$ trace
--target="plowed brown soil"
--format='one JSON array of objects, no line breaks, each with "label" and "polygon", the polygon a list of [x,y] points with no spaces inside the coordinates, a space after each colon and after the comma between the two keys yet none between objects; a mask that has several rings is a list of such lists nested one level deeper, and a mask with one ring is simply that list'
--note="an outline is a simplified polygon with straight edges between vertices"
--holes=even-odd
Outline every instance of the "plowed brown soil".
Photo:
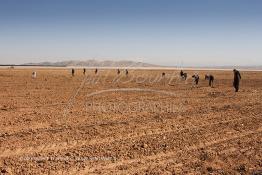
[{"label": "plowed brown soil", "polygon": [[[123,73],[117,75],[115,70],[100,70],[96,76],[93,70],[88,70],[85,77],[80,69],[76,71],[76,75],[73,78],[68,70],[60,69],[37,69],[37,79],[31,78],[32,69],[0,69],[0,170],[2,174],[251,174],[262,174],[262,72],[243,71],[239,92],[235,93],[232,85],[233,71],[185,71],[190,75],[187,81],[181,80],[178,76],[180,71],[162,70],[130,70],[128,76]],[[208,87],[208,82],[203,79],[205,73],[212,73],[215,77],[214,88]],[[198,86],[193,85],[191,75],[196,72],[200,75],[200,81]],[[166,73],[165,77],[161,76],[162,72]]]}]

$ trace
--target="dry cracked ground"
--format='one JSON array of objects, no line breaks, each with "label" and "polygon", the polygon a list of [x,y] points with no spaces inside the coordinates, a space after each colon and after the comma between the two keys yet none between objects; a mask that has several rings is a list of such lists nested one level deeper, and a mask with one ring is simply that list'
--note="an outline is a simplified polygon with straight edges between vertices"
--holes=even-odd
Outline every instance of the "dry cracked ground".
[{"label": "dry cracked ground", "polygon": [[[100,70],[96,76],[93,70],[87,70],[85,77],[79,68],[73,78],[67,69],[37,69],[37,79],[31,77],[32,69],[0,69],[0,168],[1,174],[224,174],[262,174],[262,103],[262,72],[249,71],[241,72],[242,78],[239,92],[235,93],[232,87],[233,71],[186,71],[190,77],[185,81],[177,77],[180,71],[162,70],[130,70],[127,77],[123,70],[118,76],[115,70]],[[205,73],[212,73],[215,77],[214,88],[208,87],[208,82],[204,80]],[[197,72],[200,76],[200,81],[198,86],[193,85],[191,75]],[[162,71],[167,74],[162,77]]]}]

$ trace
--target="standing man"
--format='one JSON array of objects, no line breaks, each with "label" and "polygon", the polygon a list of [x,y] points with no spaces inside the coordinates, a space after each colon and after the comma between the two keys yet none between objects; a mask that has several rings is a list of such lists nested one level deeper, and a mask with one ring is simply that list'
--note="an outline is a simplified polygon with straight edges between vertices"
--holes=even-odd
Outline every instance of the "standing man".
[{"label": "standing man", "polygon": [[239,88],[239,85],[241,77],[240,72],[237,70],[235,69],[233,70],[234,74],[234,78],[233,85],[235,89],[235,92],[238,92]]},{"label": "standing man", "polygon": [[86,70],[86,68],[83,69],[83,73],[85,76]]},{"label": "standing man", "polygon": [[72,72],[72,76],[74,76],[75,72],[75,70],[73,68],[71,74]]},{"label": "standing man", "polygon": [[209,74],[205,75],[205,80],[209,80],[209,86],[213,88],[214,76]]},{"label": "standing man", "polygon": [[181,78],[184,74],[182,70],[180,72],[180,76]]}]

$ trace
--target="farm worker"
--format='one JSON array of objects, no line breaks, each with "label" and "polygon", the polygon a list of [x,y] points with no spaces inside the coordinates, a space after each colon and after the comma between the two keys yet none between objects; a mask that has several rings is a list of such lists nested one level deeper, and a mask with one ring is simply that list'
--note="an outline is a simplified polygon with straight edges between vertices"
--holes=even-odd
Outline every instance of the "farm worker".
[{"label": "farm worker", "polygon": [[199,76],[196,74],[191,77],[194,78],[194,81],[197,86],[199,81]]},{"label": "farm worker", "polygon": [[234,78],[233,85],[235,89],[235,92],[238,92],[239,88],[239,85],[241,77],[240,72],[237,70],[235,69],[233,70],[234,74]]},{"label": "farm worker", "polygon": [[215,76],[211,75],[207,74],[209,75],[205,75],[205,80],[209,80],[209,86],[212,87],[213,87],[214,77]]},{"label": "farm worker", "polygon": [[71,74],[72,72],[72,76],[74,76],[75,72],[75,70],[73,68]]},{"label": "farm worker", "polygon": [[36,71],[32,72],[32,78],[36,78],[36,72],[34,72]]}]

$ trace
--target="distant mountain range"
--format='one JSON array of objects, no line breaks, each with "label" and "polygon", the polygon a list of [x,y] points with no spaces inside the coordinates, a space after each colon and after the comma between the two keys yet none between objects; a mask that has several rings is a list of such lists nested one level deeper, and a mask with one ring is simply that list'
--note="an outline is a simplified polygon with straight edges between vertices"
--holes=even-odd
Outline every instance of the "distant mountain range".
[{"label": "distant mountain range", "polygon": [[160,67],[160,66],[147,63],[130,61],[112,61],[108,60],[104,61],[93,60],[79,61],[72,60],[70,61],[53,62],[49,62],[31,63],[22,64],[24,65],[31,66],[29,65],[40,66],[49,66],[66,67],[70,66],[83,67]]},{"label": "distant mountain range", "polygon": [[262,65],[246,66],[174,66],[176,65],[170,66],[164,66],[156,65],[148,63],[131,61],[126,60],[120,61],[112,61],[110,60],[102,61],[92,59],[83,61],[74,60],[55,62],[47,62],[33,63],[29,63],[17,65],[0,65],[1,66],[32,66],[53,67],[110,67],[120,67],[118,68],[125,67],[137,67],[154,68],[152,67],[159,68],[163,68],[170,69],[168,68],[174,69],[172,68],[184,69],[188,69],[186,68],[193,69],[232,69],[237,68],[235,69],[255,70],[262,70]]},{"label": "distant mountain range", "polygon": [[[62,67],[71,67],[69,66],[76,67],[162,67],[169,68],[173,67],[180,68],[176,66],[163,66],[157,65],[141,62],[129,61],[125,60],[121,61],[112,61],[110,60],[102,61],[91,59],[92,60],[87,60],[83,61],[73,60],[57,62],[50,62],[30,63],[24,64],[22,65],[33,66],[43,66]],[[218,69],[235,69],[233,68],[240,69],[247,69],[258,70],[262,70],[262,66],[258,65],[259,66],[184,66],[182,67],[193,68],[203,68],[213,69],[211,68]]]}]

